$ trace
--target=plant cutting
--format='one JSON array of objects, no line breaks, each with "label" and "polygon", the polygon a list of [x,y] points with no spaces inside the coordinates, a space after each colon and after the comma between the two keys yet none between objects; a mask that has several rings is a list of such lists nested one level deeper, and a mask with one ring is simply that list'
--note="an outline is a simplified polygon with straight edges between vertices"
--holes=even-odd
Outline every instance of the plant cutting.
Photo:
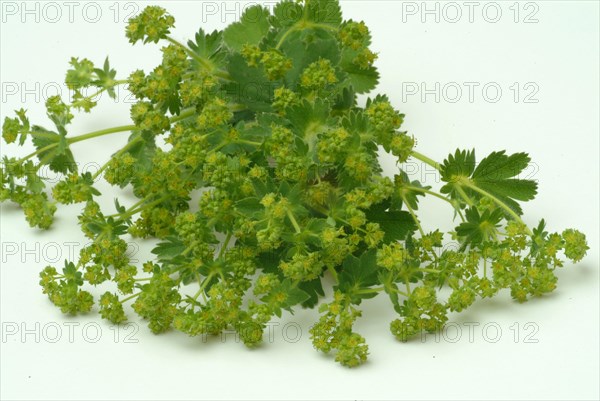
[{"label": "plant cutting", "polygon": [[[299,308],[317,308],[322,315],[309,332],[316,350],[333,355],[336,361],[351,368],[366,361],[369,350],[364,338],[353,329],[362,301],[380,295],[388,298],[398,317],[389,324],[391,333],[401,341],[442,329],[450,313],[462,312],[478,300],[506,291],[519,303],[552,292],[557,286],[556,270],[568,261],[579,262],[588,250],[585,235],[574,229],[550,233],[544,220],[530,227],[523,221],[520,203],[534,199],[538,183],[518,177],[531,161],[526,153],[507,154],[503,149],[478,158],[473,149],[455,149],[441,162],[426,156],[412,135],[402,129],[404,117],[384,94],[372,95],[362,104],[357,97],[373,91],[379,80],[369,29],[363,22],[343,19],[338,0],[281,1],[272,11],[258,5],[247,8],[240,21],[210,33],[200,29],[194,38],[184,43],[171,35],[176,20],[163,8],[150,5],[127,23],[126,36],[131,43],[157,44],[163,61],[151,70],[142,68],[120,77],[107,59],[99,64],[85,58],[71,58],[65,80],[72,97],[51,96],[45,104],[52,127],[33,124],[24,108],[4,120],[1,136],[8,145],[32,143],[36,150],[22,158],[4,156],[0,173],[0,200],[19,204],[30,226],[50,230],[58,204],[81,204],[77,221],[90,243],[82,249],[77,260],[66,260],[62,266],[47,266],[40,274],[40,285],[50,301],[68,315],[95,311],[114,324],[124,323],[133,312],[148,322],[149,329],[157,334],[173,329],[194,337],[234,329],[249,348],[260,344],[268,321]],[[126,87],[137,100],[130,108],[131,124],[75,134],[68,129],[76,113],[92,113],[101,93],[114,97],[118,86]],[[78,171],[73,147],[78,141],[114,141],[115,135],[129,138],[95,173]],[[424,230],[418,202],[429,196],[443,204],[456,222],[452,230]],[[410,178],[400,165],[413,158],[438,170],[443,185],[437,189]],[[113,211],[100,208],[99,179],[128,190],[138,199],[128,206],[115,199]],[[151,260],[135,266],[127,252],[127,237],[159,239]],[[379,160],[381,151],[393,155],[399,166],[394,176],[384,176]],[[39,171],[45,167],[63,176],[52,186]]]}]

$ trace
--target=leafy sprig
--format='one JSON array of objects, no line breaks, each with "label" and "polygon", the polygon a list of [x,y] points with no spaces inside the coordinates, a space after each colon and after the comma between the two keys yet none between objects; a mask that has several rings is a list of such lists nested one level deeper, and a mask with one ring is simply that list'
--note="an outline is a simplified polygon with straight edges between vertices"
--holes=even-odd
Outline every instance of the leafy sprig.
[{"label": "leafy sprig", "polygon": [[[221,31],[199,31],[186,45],[170,36],[176,20],[163,9],[152,5],[130,20],[125,33],[131,43],[163,43],[161,63],[148,73],[138,69],[122,80],[106,60],[100,69],[87,59],[72,58],[65,82],[75,93],[70,101],[52,96],[45,105],[54,129],[31,125],[24,109],[4,121],[1,134],[6,142],[24,145],[29,138],[37,150],[21,159],[4,157],[0,171],[0,200],[20,204],[30,225],[45,229],[51,226],[57,203],[84,205],[77,222],[91,243],[81,250],[78,261],[66,261],[63,269],[47,266],[40,275],[40,283],[50,300],[65,313],[86,313],[94,308],[93,286],[105,289],[97,303],[101,317],[117,324],[126,321],[131,309],[147,321],[154,334],[173,329],[195,336],[235,329],[247,346],[257,346],[270,319],[297,308],[318,306],[322,316],[309,332],[315,347],[346,366],[356,366],[367,360],[367,341],[353,329],[363,301],[385,292],[398,316],[390,325],[391,333],[403,342],[424,331],[441,330],[451,312],[462,312],[479,299],[493,296],[506,288],[519,303],[555,290],[557,269],[568,259],[576,263],[584,257],[588,248],[584,234],[572,229],[550,234],[543,219],[534,229],[524,223],[520,203],[534,199],[538,184],[519,177],[531,159],[524,153],[493,152],[476,163],[475,150],[455,150],[441,164],[415,150],[415,139],[401,128],[405,117],[381,94],[360,105],[356,95],[372,91],[379,80],[369,30],[363,22],[343,20],[337,0],[285,1],[278,4],[272,13],[260,6],[249,7],[240,20]],[[67,130],[77,110],[90,111],[103,91],[114,97],[117,85],[126,85],[138,101],[131,108],[132,124],[71,136]],[[71,145],[80,141],[130,132],[129,140],[94,175],[78,171]],[[439,191],[410,178],[401,168],[393,177],[384,177],[378,161],[379,146],[402,162],[415,158],[439,170],[443,183]],[[457,220],[451,232],[424,230],[418,201],[430,196],[447,204]],[[113,212],[102,211],[96,182],[102,176],[109,184],[131,190],[138,200],[127,208],[117,200]],[[136,267],[130,262],[125,236],[160,238],[153,252],[156,258]],[[38,173],[43,165],[65,176],[48,191],[46,179]],[[322,303],[329,280],[333,280],[333,300]],[[192,212],[191,198],[201,191],[198,211]],[[194,295],[183,295],[183,286],[198,286]],[[459,250],[443,248],[448,241],[459,241]],[[444,285],[452,291],[446,300],[438,294]],[[161,148],[159,137],[170,146]]]}]

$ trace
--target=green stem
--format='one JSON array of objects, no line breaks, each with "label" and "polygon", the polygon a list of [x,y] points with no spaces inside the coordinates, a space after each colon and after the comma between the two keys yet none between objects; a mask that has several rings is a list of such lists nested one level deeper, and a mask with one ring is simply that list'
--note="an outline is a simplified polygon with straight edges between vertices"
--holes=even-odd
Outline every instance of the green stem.
[{"label": "green stem", "polygon": [[124,215],[120,215],[121,218],[125,217],[129,217],[133,215],[138,213],[147,208],[150,208],[165,201],[166,200],[171,196],[169,195],[165,195],[160,198],[155,200],[155,201],[143,205],[137,208],[137,210],[132,210],[128,212],[127,211]]},{"label": "green stem", "polygon": [[442,271],[437,269],[423,268],[419,268],[418,270],[426,273],[430,273],[437,274],[441,272]]},{"label": "green stem", "polygon": [[325,216],[331,217],[329,215],[329,213],[330,211],[324,208],[317,205],[312,205],[311,208],[317,212],[322,214]]},{"label": "green stem", "polygon": [[405,280],[405,284],[406,290],[408,295],[410,296],[411,292],[412,293],[410,285],[408,278]]},{"label": "green stem", "polygon": [[[85,134],[69,138],[67,138],[67,143],[71,144],[98,137],[115,133],[126,132],[131,131],[137,128],[135,125],[122,126],[114,127],[92,132]],[[57,146],[58,146],[59,142],[55,142],[33,152],[16,162],[20,164],[37,155],[52,149]],[[194,107],[183,111],[180,115],[170,118],[170,122],[173,123],[189,118],[196,114]]]},{"label": "green stem", "polygon": [[411,153],[412,156],[417,159],[435,168],[436,170],[441,171],[441,165],[430,158],[418,152],[413,150]]},{"label": "green stem", "polygon": [[406,200],[405,196],[401,196],[402,199],[410,214],[415,222],[422,237],[426,236],[425,235],[424,231],[414,211]]},{"label": "green stem", "polygon": [[[91,99],[99,95],[108,89],[108,87],[103,87],[95,93],[86,97],[86,98]],[[112,86],[110,87],[113,87],[129,83],[129,81],[127,80],[114,80]]]},{"label": "green stem", "polygon": [[244,144],[246,144],[259,147],[262,145],[262,142],[251,141],[247,140],[236,140],[235,143]]},{"label": "green stem", "polygon": [[173,44],[182,48],[191,58],[195,60],[199,63],[208,71],[216,76],[225,80],[231,80],[231,76],[227,72],[222,70],[216,69],[214,64],[209,60],[199,56],[199,55],[192,51],[189,47],[185,45],[173,38],[169,36],[167,36],[166,40]]},{"label": "green stem", "polygon": [[[126,126],[120,126],[93,132],[70,138],[67,138],[67,143],[70,144],[101,136],[116,133],[127,131],[131,131],[137,127],[134,125],[128,125]],[[55,142],[37,150],[20,159],[17,163],[21,164],[29,159],[52,149],[57,146],[58,146],[59,142]]]},{"label": "green stem", "polygon": [[31,153],[20,159],[15,163],[20,164],[37,155],[53,148],[57,145],[55,144],[50,144],[36,151]]},{"label": "green stem", "polygon": [[121,218],[127,214],[130,211],[144,203],[149,197],[145,197],[141,199],[140,199],[135,203],[132,205],[127,209],[126,210],[124,214],[122,214],[118,213],[106,216],[106,217],[111,218],[121,217]]},{"label": "green stem", "polygon": [[336,283],[339,283],[339,279],[338,274],[334,267],[328,266],[327,269],[331,275],[334,279]]},{"label": "green stem", "polygon": [[173,38],[167,35],[166,40],[182,49],[193,59],[197,61],[206,69],[210,71],[214,69],[213,65],[207,60],[206,60],[195,53],[189,48],[185,45]]},{"label": "green stem", "polygon": [[484,257],[483,260],[483,265],[484,269],[483,274],[484,272],[484,278],[487,278],[487,258]]},{"label": "green stem", "polygon": [[113,81],[113,86],[112,84],[113,88],[115,86],[126,84],[130,82],[129,81],[128,79],[123,79],[125,80],[117,80]]},{"label": "green stem", "polygon": [[139,296],[141,293],[142,292],[138,293],[137,293],[130,296],[121,300],[120,303],[122,304],[134,298]]},{"label": "green stem", "polygon": [[293,26],[284,33],[284,34],[278,42],[275,48],[277,50],[278,50],[288,37],[290,34],[297,30],[295,26]]},{"label": "green stem", "polygon": [[468,180],[463,180],[462,183],[471,189],[489,198],[501,208],[507,212],[513,219],[525,226],[529,235],[533,235],[531,231],[523,221],[518,214],[503,202],[496,197],[490,193],[478,187]]},{"label": "green stem", "polygon": [[67,139],[67,143],[71,144],[98,137],[111,134],[134,130],[137,127],[134,125],[129,125],[125,126],[120,126],[101,130],[92,132],[87,134],[81,135]]},{"label": "green stem", "polygon": [[[79,142],[101,136],[127,131],[132,131],[138,127],[135,125],[129,125],[125,126],[121,126],[100,130],[70,138],[66,140],[70,144]],[[170,120],[171,123],[177,122],[190,117],[195,114],[195,109],[188,109],[181,113],[180,115],[172,117]],[[52,146],[57,146],[57,144],[52,144]]]},{"label": "green stem", "polygon": [[368,232],[360,227],[358,227],[354,228],[351,223],[346,220],[341,218],[337,218],[336,221],[346,225],[352,228],[353,230],[362,232],[362,233],[366,234]]},{"label": "green stem", "polygon": [[377,287],[362,289],[361,289],[355,292],[358,294],[362,294],[377,293],[382,291],[385,290],[385,286],[379,286],[381,287]]},{"label": "green stem", "polygon": [[232,237],[232,232],[228,232],[223,244],[220,250],[217,258],[219,259],[223,257],[223,256]]},{"label": "green stem", "polygon": [[231,76],[228,72],[220,70],[216,70],[212,73],[217,77],[227,81],[232,81],[232,77]]},{"label": "green stem", "polygon": [[87,96],[85,97],[89,99],[90,99],[99,95],[105,91],[106,91],[106,88],[103,88],[99,90],[91,95]]},{"label": "green stem", "polygon": [[212,276],[208,275],[210,276],[206,277],[204,281],[200,281],[200,277],[198,274],[198,279],[197,277],[200,286],[198,290],[194,295],[192,298],[193,298],[195,302],[197,299],[201,294],[205,288],[208,281],[209,277],[212,278]]},{"label": "green stem", "polygon": [[186,248],[181,254],[183,256],[187,256],[194,248],[198,242],[199,241],[194,241],[191,245]]},{"label": "green stem", "polygon": [[170,118],[170,123],[175,123],[193,116],[197,113],[195,108],[189,108],[184,110],[178,115]]},{"label": "green stem", "polygon": [[319,28],[332,31],[337,31],[337,28],[329,25],[318,23],[314,23],[306,20],[307,15],[306,14],[307,7],[305,5],[305,14],[302,20],[298,21],[294,26],[290,27],[284,34],[278,42],[275,49],[279,50],[282,45],[289,36],[292,33],[296,31],[301,30],[313,28]]},{"label": "green stem", "polygon": [[452,204],[452,201],[448,198],[440,194],[427,189],[414,186],[407,185],[402,187],[415,191],[420,192],[434,196],[451,204]]},{"label": "green stem", "polygon": [[405,188],[415,191],[431,195],[447,202],[452,206],[459,216],[464,223],[465,219],[459,207],[457,207],[451,199],[433,191],[418,187],[412,186],[411,187],[410,185]]},{"label": "green stem", "polygon": [[101,167],[92,177],[92,180],[95,181],[97,177],[99,177],[102,173],[109,165],[112,160],[113,159],[119,157],[125,153],[127,151],[134,145],[142,141],[144,139],[140,136],[136,138],[127,143],[123,148],[116,153],[111,156],[111,160],[108,161],[104,164]]},{"label": "green stem", "polygon": [[460,186],[461,185],[455,185],[456,190],[467,204],[467,205],[471,206],[471,207],[475,205],[475,203],[468,195]]},{"label": "green stem", "polygon": [[[231,112],[238,112],[245,111],[249,108],[245,105],[240,103],[229,103],[228,106]],[[257,126],[256,122],[249,122],[245,124],[247,128],[248,127]]]},{"label": "green stem", "polygon": [[[148,197],[143,197],[145,198],[140,199],[135,203],[129,207],[126,211],[132,210],[137,207],[144,203],[144,202],[148,200]],[[117,214],[113,215],[108,217],[115,217],[120,216],[120,214]]]},{"label": "green stem", "polygon": [[295,230],[298,234],[302,232],[302,231],[295,218],[291,210],[288,208],[286,211],[287,215],[291,222]]},{"label": "green stem", "polygon": [[209,283],[215,275],[217,273],[213,272],[206,277],[205,278],[200,285],[200,287],[196,294],[194,295],[193,299],[196,300],[202,294]]},{"label": "green stem", "polygon": [[387,284],[383,286],[383,290],[387,293],[395,293],[399,294],[408,298],[410,295],[410,294],[403,291],[400,291],[399,289],[392,286],[387,283]]},{"label": "green stem", "polygon": [[143,204],[150,196],[144,198],[140,200],[133,205],[124,212],[126,213],[119,213],[107,216],[108,217],[114,217],[112,218],[118,217],[121,221],[135,214],[140,212],[145,209],[152,207],[164,201],[171,196],[167,194],[147,204]]},{"label": "green stem", "polygon": [[459,207],[455,207],[455,209],[457,213],[461,219],[462,222],[466,222],[466,220]]}]

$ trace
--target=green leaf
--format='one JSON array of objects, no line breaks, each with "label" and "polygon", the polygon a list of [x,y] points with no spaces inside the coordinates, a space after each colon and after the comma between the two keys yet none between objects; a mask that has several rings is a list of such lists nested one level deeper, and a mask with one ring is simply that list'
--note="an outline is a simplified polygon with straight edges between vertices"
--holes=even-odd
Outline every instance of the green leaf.
[{"label": "green leaf", "polygon": [[306,100],[302,103],[289,109],[286,114],[293,127],[293,131],[309,145],[309,149],[312,149],[317,141],[318,135],[326,131],[330,128],[330,105],[327,101],[318,98],[313,103]]},{"label": "green leaf", "polygon": [[287,295],[286,301],[282,306],[282,308],[292,312],[291,307],[302,303],[306,301],[310,298],[309,294],[297,287],[292,287],[291,281],[287,280],[282,283],[281,291],[285,292]]},{"label": "green leaf", "polygon": [[337,96],[334,103],[333,108],[335,112],[343,112],[351,110],[352,108],[356,106],[356,102],[357,98],[356,95],[356,91],[351,87],[344,87],[341,92]]},{"label": "green leaf", "polygon": [[68,145],[65,134],[61,135],[39,126],[33,126],[31,134],[34,145],[38,151],[48,147],[48,149],[37,154],[41,164],[48,165],[52,171],[65,174],[69,172],[75,172],[77,168],[73,155]]},{"label": "green leaf", "polygon": [[115,82],[114,78],[116,77],[116,70],[110,68],[108,56],[103,65],[103,69],[94,69],[98,79],[92,83],[97,86],[102,88],[106,88],[107,92],[112,99],[116,98],[116,94],[114,90]]},{"label": "green leaf", "polygon": [[342,66],[343,70],[348,74],[348,79],[353,88],[355,89],[356,93],[361,94],[367,93],[375,88],[378,84],[380,75],[379,74],[375,67],[370,67],[366,69],[362,69],[352,64],[347,64],[343,63]]},{"label": "green leaf", "polygon": [[303,7],[295,1],[291,0],[285,0],[276,4],[274,8],[273,15],[270,20],[272,26],[278,28],[287,28],[292,26],[303,18]]},{"label": "green leaf", "polygon": [[[203,59],[212,61],[215,65],[223,65],[226,55],[222,48],[223,44],[223,32],[214,30],[212,33],[206,33],[201,27],[200,30],[196,33],[195,40],[188,41],[188,46],[195,53]],[[191,62],[197,63],[196,59]]]},{"label": "green leaf", "polygon": [[209,34],[202,29],[200,29],[195,35],[195,41],[189,40],[187,45],[199,56],[206,59],[212,59],[217,57],[217,53],[220,53],[223,40],[223,32],[216,30]]},{"label": "green leaf", "polygon": [[466,210],[465,216],[467,221],[460,224],[456,229],[456,234],[463,240],[462,251],[469,245],[473,247],[482,244],[483,242],[494,238],[498,231],[499,224],[503,217],[503,212],[499,209],[495,209],[492,211],[487,210],[480,214],[477,208],[473,207]]},{"label": "green leaf", "polygon": [[256,259],[257,266],[265,273],[271,273],[279,275],[283,277],[280,268],[279,270],[279,265],[283,257],[282,253],[279,251],[270,251],[268,252],[263,252],[258,255]]},{"label": "green leaf", "polygon": [[253,187],[257,198],[262,199],[266,194],[278,192],[279,188],[271,177],[267,177],[266,181],[257,179],[252,180]]},{"label": "green leaf", "polygon": [[530,159],[526,153],[517,153],[509,156],[505,155],[505,151],[501,151],[492,153],[481,161],[473,173],[472,177],[476,180],[499,180],[509,178],[516,176],[524,170],[528,166]]},{"label": "green leaf", "polygon": [[249,197],[240,200],[236,202],[235,207],[237,211],[243,214],[247,217],[253,217],[260,214],[264,212],[264,207],[260,204],[260,200],[256,197]]},{"label": "green leaf", "polygon": [[304,3],[308,6],[299,5],[298,2],[291,0],[286,0],[278,3],[274,9],[273,15],[270,19],[272,25],[277,28],[284,28],[281,32],[282,35],[288,31],[285,28],[289,28],[302,23],[306,24],[308,29],[323,29],[323,27],[338,28],[342,22],[342,15],[339,1],[335,0],[311,0]]},{"label": "green leaf", "polygon": [[549,233],[545,231],[546,227],[546,223],[544,219],[541,219],[537,227],[532,229],[532,234],[531,239],[532,237],[531,248],[531,255],[537,255],[541,249],[543,249]]},{"label": "green leaf", "polygon": [[383,241],[385,244],[405,239],[408,235],[410,233],[414,232],[417,228],[412,216],[407,211],[398,211],[388,210],[389,205],[385,203],[374,205],[369,209],[365,211],[366,216],[369,222],[378,223],[385,234]]},{"label": "green leaf", "polygon": [[38,176],[37,172],[38,170],[34,167],[34,163],[32,161],[28,161],[24,166],[24,170],[26,173],[27,180],[26,181],[26,187],[29,192],[35,194],[39,194],[43,191],[46,186],[45,182],[42,178]]},{"label": "green leaf", "polygon": [[509,156],[505,154],[505,150],[498,152],[494,152],[482,160],[475,170],[472,176],[473,183],[478,187],[507,202],[509,207],[519,214],[523,212],[515,201],[508,202],[507,199],[514,200],[527,201],[533,199],[537,193],[537,182],[530,180],[524,180],[516,178],[528,165],[530,161],[529,156],[525,153],[517,153]]},{"label": "green leaf", "polygon": [[77,58],[72,57],[70,61],[70,64],[73,68],[67,71],[65,82],[68,88],[73,89],[81,88],[88,86],[92,82],[94,70],[94,65],[90,60],[86,59],[82,59],[81,61]]},{"label": "green leaf", "polygon": [[296,89],[301,75],[305,68],[320,59],[325,59],[330,61],[333,66],[337,66],[340,63],[341,57],[338,40],[330,32],[323,30],[315,31],[296,31],[291,33],[281,47],[282,53],[292,61],[292,67],[287,73],[285,77],[285,82],[290,89]]},{"label": "green leaf", "polygon": [[275,87],[267,78],[262,68],[250,67],[242,56],[236,53],[230,57],[227,64],[227,68],[232,80],[232,81],[225,86],[226,93],[231,102],[245,105],[249,109],[253,111],[271,111],[272,107],[271,104]]},{"label": "green leaf", "polygon": [[150,170],[152,167],[152,161],[157,149],[153,135],[148,135],[139,131],[134,131],[128,139],[128,142],[132,142],[141,136],[142,139],[128,149],[128,153],[136,159],[136,168],[141,172]]},{"label": "green leaf", "polygon": [[376,262],[376,250],[371,250],[362,254],[360,258],[350,255],[345,259],[342,266],[342,270],[339,276],[339,283],[337,288],[350,296],[351,302],[357,305],[361,303],[362,299],[367,299],[376,296],[377,292],[366,292],[360,291],[367,289],[372,286],[378,284],[378,268]]},{"label": "green leaf", "polygon": [[224,30],[223,37],[226,45],[232,49],[239,52],[244,45],[258,45],[270,29],[269,18],[269,10],[258,5],[247,8],[242,16],[240,22],[234,23]]},{"label": "green leaf", "polygon": [[346,47],[342,53],[341,62],[341,67],[348,75],[348,81],[358,94],[367,93],[376,87],[379,81],[380,76],[376,68],[372,66],[364,70],[354,63],[356,57],[359,52]]},{"label": "green leaf", "polygon": [[315,23],[329,26],[334,28],[338,28],[342,22],[342,15],[340,5],[338,0],[311,0],[306,2],[308,8],[305,12],[305,19]]},{"label": "green leaf", "polygon": [[300,304],[306,308],[312,308],[318,304],[319,298],[325,295],[320,277],[316,278],[316,279],[299,283],[297,287],[310,296]]},{"label": "green leaf", "polygon": [[507,156],[504,151],[494,152],[482,160],[476,168],[475,151],[464,151],[457,150],[454,155],[450,155],[444,162],[441,167],[442,180],[448,183],[441,188],[441,193],[448,193],[454,199],[461,199],[460,189],[473,199],[480,199],[486,195],[473,189],[469,189],[461,180],[469,179],[472,185],[490,194],[506,205],[519,215],[523,213],[521,208],[515,200],[526,201],[533,199],[537,192],[537,185],[536,181],[513,178],[522,172],[527,166],[530,160],[529,156],[523,152]]},{"label": "green leaf", "polygon": [[425,193],[411,188],[415,188],[430,189],[430,186],[422,186],[418,180],[411,181],[405,171],[400,171],[399,174],[395,176],[395,186],[397,190],[394,196],[398,196],[398,205],[402,205],[402,202],[406,202],[413,210],[418,210],[418,203],[419,201],[418,196],[424,197]]},{"label": "green leaf", "polygon": [[[476,163],[474,150],[469,151],[457,149],[454,155],[450,154],[446,160],[445,159],[441,166],[441,170],[442,180],[446,182],[450,182],[454,181],[456,177],[470,177],[473,173],[475,169],[475,163]],[[442,188],[442,192],[444,193],[444,188]]]},{"label": "green leaf", "polygon": [[369,121],[367,116],[360,110],[353,110],[344,117],[341,122],[342,126],[349,132],[355,134],[360,137],[368,135],[369,127]]},{"label": "green leaf", "polygon": [[[296,286],[288,279],[286,279],[277,286],[266,296],[260,299],[264,302],[273,305],[277,305],[279,309],[284,309],[292,312],[291,307],[295,305],[300,304],[306,301],[310,298],[309,294]],[[279,311],[275,311],[276,315],[280,317],[282,313]]]},{"label": "green leaf", "polygon": [[26,115],[26,111],[22,108],[19,110],[15,111],[16,114],[21,122],[21,126],[19,130],[20,135],[19,138],[19,145],[22,146],[25,142],[30,129],[30,124],[29,120]]},{"label": "green leaf", "polygon": [[399,314],[401,311],[401,306],[399,300],[398,285],[394,282],[394,278],[391,271],[380,271],[378,274],[378,281],[384,285],[384,290],[388,295],[393,306],[395,311]]},{"label": "green leaf", "polygon": [[164,239],[166,240],[157,244],[157,245],[151,252],[156,255],[159,260],[165,262],[174,260],[180,256],[186,248],[183,242],[177,237],[173,236],[170,236]]},{"label": "green leaf", "polygon": [[70,283],[80,286],[83,284],[82,273],[79,271],[77,269],[73,262],[65,260],[65,266],[63,269],[63,275],[65,276],[65,280]]},{"label": "green leaf", "polygon": [[127,210],[126,209],[125,207],[121,205],[118,199],[119,198],[114,198],[115,210],[116,208],[117,213],[121,214],[125,214]]}]

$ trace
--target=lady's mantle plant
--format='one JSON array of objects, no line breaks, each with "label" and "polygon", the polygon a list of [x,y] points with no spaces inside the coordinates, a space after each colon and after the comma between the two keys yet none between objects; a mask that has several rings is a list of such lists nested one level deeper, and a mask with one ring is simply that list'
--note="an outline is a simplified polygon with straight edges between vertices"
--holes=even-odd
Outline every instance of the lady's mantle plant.
[{"label": "lady's mantle plant", "polygon": [[[82,250],[78,260],[42,270],[40,283],[50,300],[66,314],[89,312],[95,303],[102,317],[116,324],[127,320],[124,305],[129,303],[156,334],[173,328],[193,336],[235,329],[248,347],[259,344],[268,321],[296,307],[318,307],[322,318],[309,330],[314,346],[349,367],[366,361],[368,350],[363,337],[352,330],[362,300],[385,293],[399,317],[390,324],[391,333],[404,342],[422,331],[439,331],[450,313],[465,310],[479,298],[491,297],[506,288],[519,303],[555,290],[557,279],[554,269],[563,266],[563,256],[575,262],[583,258],[588,248],[583,234],[571,228],[560,233],[548,233],[543,220],[533,229],[522,222],[520,202],[535,198],[536,182],[516,178],[530,161],[528,154],[498,151],[478,160],[473,150],[456,150],[440,164],[414,150],[415,139],[401,129],[404,116],[394,109],[386,96],[377,95],[359,106],[356,96],[373,90],[378,80],[369,30],[363,22],[343,20],[337,0],[306,0],[280,2],[271,13],[258,5],[247,9],[240,21],[212,34],[201,30],[186,45],[169,36],[175,20],[161,7],[151,6],[130,20],[125,34],[131,43],[161,43],[162,63],[150,71],[138,70],[119,80],[107,60],[99,67],[87,59],[72,58],[65,82],[73,92],[72,98],[49,97],[46,106],[52,129],[31,124],[23,108],[4,121],[2,135],[6,143],[33,141],[36,151],[23,158],[4,157],[0,175],[0,200],[18,203],[31,226],[49,229],[58,204],[80,203],[83,208],[77,220],[91,243]],[[75,111],[91,112],[101,92],[114,97],[117,85],[125,85],[138,100],[131,108],[132,124],[79,135],[67,135]],[[70,146],[80,141],[129,133],[129,140],[95,174],[78,172]],[[437,191],[409,178],[401,169],[392,177],[383,176],[378,160],[379,147],[395,156],[399,164],[413,157],[438,169],[444,185]],[[432,196],[447,204],[458,222],[453,232],[424,231],[418,216],[420,198]],[[114,211],[101,210],[96,200],[100,193],[94,186],[100,176],[114,186],[130,188],[139,200],[127,208],[116,201]],[[153,252],[157,257],[141,266],[132,265],[126,251],[126,236],[161,239]],[[65,177],[50,189],[38,172],[43,165]],[[191,193],[202,189],[198,212],[190,212]],[[332,301],[323,304],[324,283],[334,282]],[[100,285],[111,289],[95,300],[89,289]],[[180,290],[184,285],[198,286],[195,296],[184,296]],[[447,240],[459,242],[459,250],[441,250]],[[447,285],[452,291],[447,299],[438,298],[438,290]],[[168,146],[157,147],[157,138],[164,139]]]}]

